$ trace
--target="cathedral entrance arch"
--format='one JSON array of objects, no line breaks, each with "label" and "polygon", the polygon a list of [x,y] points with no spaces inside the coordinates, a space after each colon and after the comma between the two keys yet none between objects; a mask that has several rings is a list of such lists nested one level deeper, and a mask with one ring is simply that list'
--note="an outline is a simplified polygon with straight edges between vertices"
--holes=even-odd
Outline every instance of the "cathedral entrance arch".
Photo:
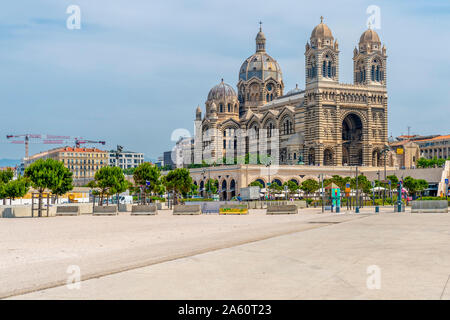
[{"label": "cathedral entrance arch", "polygon": [[226,180],[223,180],[221,187],[222,200],[227,200],[227,184]]},{"label": "cathedral entrance arch", "polygon": [[324,150],[324,165],[327,166],[332,166],[333,164],[333,153],[331,149],[328,148]]},{"label": "cathedral entrance arch", "polygon": [[363,124],[361,118],[357,114],[351,113],[344,118],[342,125],[342,143],[343,141],[342,149],[343,147],[342,154],[343,154],[342,161],[342,165],[362,165],[363,161],[362,153],[363,135]]}]

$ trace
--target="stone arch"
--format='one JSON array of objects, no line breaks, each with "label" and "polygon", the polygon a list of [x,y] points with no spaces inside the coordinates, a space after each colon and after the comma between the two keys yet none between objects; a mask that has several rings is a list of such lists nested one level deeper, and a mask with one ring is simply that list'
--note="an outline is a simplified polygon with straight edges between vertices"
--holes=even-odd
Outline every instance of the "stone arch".
[{"label": "stone arch", "polygon": [[236,196],[236,183],[234,179],[231,179],[230,182],[230,189],[229,187],[230,193],[230,199]]},{"label": "stone arch", "polygon": [[295,133],[293,117],[289,114],[285,114],[281,119],[279,125],[280,131],[280,135],[286,135]]},{"label": "stone arch", "polygon": [[223,200],[227,200],[227,182],[224,178],[220,184],[220,198]]},{"label": "stone arch", "polygon": [[264,189],[266,186],[266,182],[264,178],[258,178],[253,181],[255,181],[260,182],[263,186]]},{"label": "stone arch", "polygon": [[332,166],[334,163],[334,154],[332,148],[326,148],[325,147],[324,152],[323,162],[325,166]]},{"label": "stone arch", "polygon": [[382,166],[382,161],[381,152],[379,148],[374,148],[372,152],[372,166],[374,167],[378,167]]},{"label": "stone arch", "polygon": [[303,182],[310,179],[317,181],[319,181],[319,178],[317,176],[309,175],[305,175],[301,181],[302,182]]},{"label": "stone arch", "polygon": [[271,137],[273,132],[272,131],[272,130],[277,129],[277,122],[275,118],[271,116],[269,116],[264,122],[262,128],[266,130],[267,130],[267,137]]},{"label": "stone arch", "polygon": [[310,149],[309,147],[308,154],[308,164],[311,165],[315,165],[315,150],[312,146]]},{"label": "stone arch", "polygon": [[279,185],[280,186],[284,185],[283,184],[282,179],[278,177],[274,177],[271,182],[272,184],[275,183]]},{"label": "stone arch", "polygon": [[201,180],[199,184],[199,191],[202,197],[204,198],[205,196],[205,184],[204,180]]},{"label": "stone arch", "polygon": [[364,122],[359,113],[351,111],[353,112],[348,112],[342,120],[342,155],[343,153],[342,162],[343,165],[362,165],[362,142],[364,139],[363,131],[365,127]]}]

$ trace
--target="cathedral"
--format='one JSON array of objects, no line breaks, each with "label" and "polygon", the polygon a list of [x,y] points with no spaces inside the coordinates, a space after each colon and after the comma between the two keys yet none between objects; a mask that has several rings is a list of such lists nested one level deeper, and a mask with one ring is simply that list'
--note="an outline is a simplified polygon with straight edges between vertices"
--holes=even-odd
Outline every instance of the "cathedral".
[{"label": "cathedral", "polygon": [[[206,110],[204,117],[199,106],[196,111],[196,119],[201,125],[201,131],[213,129],[218,133],[208,139],[213,150],[212,157],[218,161],[222,159],[235,138],[235,130],[240,129],[251,130],[257,134],[251,140],[259,138],[258,133],[262,128],[270,135],[273,129],[277,129],[279,141],[276,154],[279,165],[299,164],[327,166],[382,166],[388,140],[387,131],[386,49],[376,32],[370,28],[363,32],[353,52],[353,84],[339,83],[339,45],[331,30],[323,21],[321,16],[321,22],[313,29],[309,40],[305,46],[305,89],[297,88],[285,92],[282,70],[277,61],[267,52],[265,35],[260,27],[256,37],[256,52],[245,60],[240,68],[236,91],[232,86],[222,81],[210,90],[205,104]],[[245,146],[246,154],[250,147]]]}]

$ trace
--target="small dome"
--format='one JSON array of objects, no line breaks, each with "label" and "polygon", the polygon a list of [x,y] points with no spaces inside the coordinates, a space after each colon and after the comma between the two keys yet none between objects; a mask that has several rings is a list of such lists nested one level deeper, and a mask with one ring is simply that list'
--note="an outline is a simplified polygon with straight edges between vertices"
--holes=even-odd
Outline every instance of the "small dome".
[{"label": "small dome", "polygon": [[327,25],[323,23],[323,17],[321,17],[321,23],[314,28],[311,34],[311,39],[325,39],[325,38],[329,39],[333,39],[333,37],[332,33],[330,29]]},{"label": "small dome", "polygon": [[266,40],[265,36],[261,29],[260,30],[259,32],[258,32],[255,40]]},{"label": "small dome", "polygon": [[374,30],[370,29],[368,29],[361,35],[359,43],[361,44],[366,43],[381,43],[380,39],[378,35]]},{"label": "small dome", "polygon": [[210,112],[212,113],[216,113],[217,111],[217,107],[215,103],[213,101],[210,106]]},{"label": "small dome", "polygon": [[201,113],[201,109],[199,105],[196,110],[196,113]]},{"label": "small dome", "polygon": [[208,95],[208,100],[222,100],[231,97],[236,97],[237,99],[237,95],[233,88],[229,85],[225,83],[224,84],[223,78],[221,82],[221,83],[213,87],[210,91]]},{"label": "small dome", "polygon": [[299,93],[303,92],[302,91],[298,86],[298,84],[296,84],[296,87],[290,90],[286,93],[286,96],[293,95]]}]

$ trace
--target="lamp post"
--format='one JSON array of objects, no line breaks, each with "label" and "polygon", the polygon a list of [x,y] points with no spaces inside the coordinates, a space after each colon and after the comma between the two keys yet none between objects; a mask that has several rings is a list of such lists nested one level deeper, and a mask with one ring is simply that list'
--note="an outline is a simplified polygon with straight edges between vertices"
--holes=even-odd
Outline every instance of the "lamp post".
[{"label": "lamp post", "polygon": [[355,213],[359,213],[359,197],[358,180],[359,180],[358,177],[358,166],[356,166],[356,202]]},{"label": "lamp post", "polygon": [[322,199],[322,213],[324,213],[324,200],[325,196],[324,189],[324,177],[323,173],[319,175],[319,179],[321,176],[321,185],[322,189],[321,187]]},{"label": "lamp post", "polygon": [[[380,180],[380,171],[378,170],[377,174],[378,180],[377,178],[379,186],[381,185]],[[377,191],[377,196],[379,196],[379,194]]]},{"label": "lamp post", "polygon": [[269,160],[269,161],[266,165],[266,166],[268,169],[268,180],[267,187],[268,199],[270,199],[270,188],[271,184],[270,171],[271,160]]},{"label": "lamp post", "polygon": [[[116,164],[117,168],[118,166],[119,157],[121,153],[123,150],[123,146],[117,145],[115,153],[116,160]],[[119,193],[116,193],[117,206],[119,209]]]},{"label": "lamp post", "polygon": [[384,155],[384,182],[383,199],[383,206],[385,205],[386,191],[386,185],[387,175],[386,168],[387,164],[386,157],[388,151],[390,150],[388,145],[385,145],[383,150],[381,151]]}]

